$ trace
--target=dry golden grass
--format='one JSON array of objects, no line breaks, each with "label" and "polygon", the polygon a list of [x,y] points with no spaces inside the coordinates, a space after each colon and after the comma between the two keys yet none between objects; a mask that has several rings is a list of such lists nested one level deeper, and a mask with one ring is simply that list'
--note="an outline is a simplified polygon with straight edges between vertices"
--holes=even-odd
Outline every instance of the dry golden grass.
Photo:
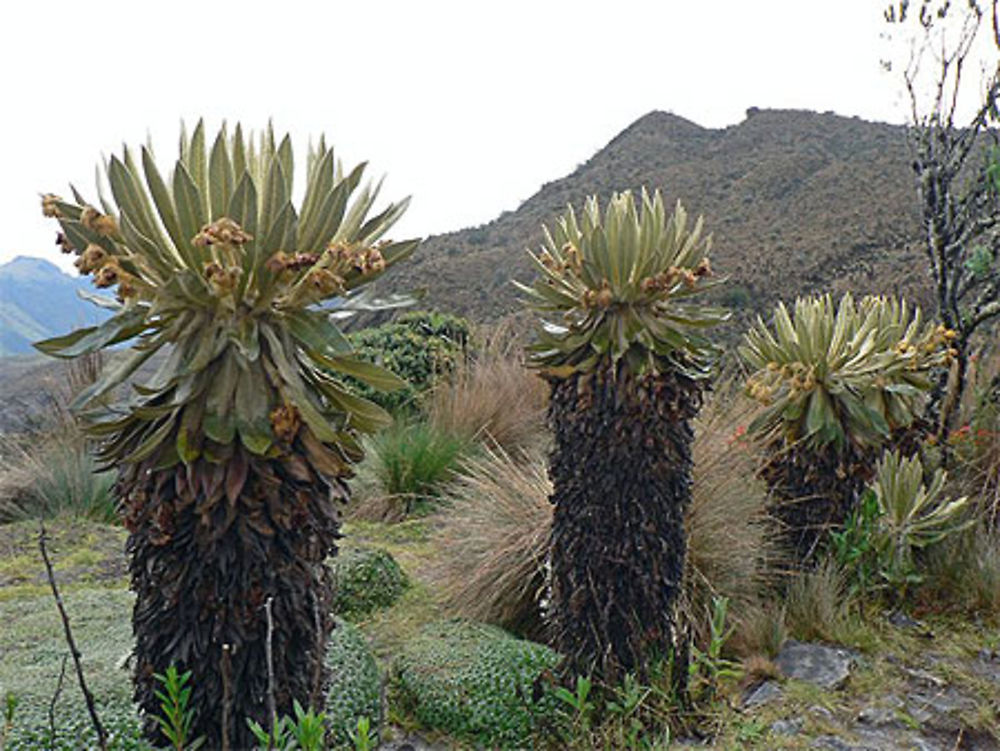
[{"label": "dry golden grass", "polygon": [[772,657],[776,656],[788,635],[785,623],[785,606],[776,600],[747,605],[747,606],[735,614],[737,618],[736,628],[727,646],[734,654],[743,656],[764,655]]},{"label": "dry golden grass", "polygon": [[849,618],[850,602],[843,573],[834,561],[827,559],[814,570],[799,572],[789,580],[785,603],[785,621],[790,634],[801,641],[837,641]]},{"label": "dry golden grass", "polygon": [[917,600],[920,608],[931,612],[944,609],[955,609],[994,621],[1000,620],[1000,532],[981,519],[975,526],[946,540],[927,551],[921,562],[925,578],[917,593]]},{"label": "dry golden grass", "polygon": [[[478,459],[468,460],[444,496],[450,507],[444,515],[437,543],[443,558],[435,573],[435,583],[446,591],[448,606],[454,614],[498,624],[524,634],[537,630],[540,623],[538,597],[543,585],[543,568],[552,516],[546,457],[537,447],[515,456],[494,448]],[[693,500],[687,519],[688,540],[687,583],[684,610],[699,642],[704,642],[713,597],[729,597],[731,615],[739,630],[743,616],[759,610],[759,594],[771,580],[767,567],[773,552],[765,506],[767,498],[765,487],[754,478],[756,454],[736,429],[749,419],[754,406],[728,393],[710,402],[697,422],[693,450],[695,460]]]},{"label": "dry golden grass", "polygon": [[439,384],[428,397],[426,407],[429,423],[439,431],[468,440],[495,444],[508,453],[515,453],[527,448],[543,434],[548,388],[542,379],[524,367],[521,349],[514,337],[504,326],[485,335],[478,356],[458,368],[453,377]]},{"label": "dry golden grass", "polygon": [[692,504],[687,516],[688,554],[686,564],[686,613],[697,636],[704,640],[713,597],[727,597],[730,601],[729,611],[740,630],[740,621],[757,607],[760,592],[773,580],[769,567],[775,561],[776,549],[766,508],[768,496],[766,486],[755,475],[758,464],[757,448],[743,436],[746,427],[758,407],[733,389],[723,385],[707,402],[695,423]]},{"label": "dry golden grass", "polygon": [[432,573],[433,580],[444,592],[446,607],[454,614],[499,625],[521,635],[538,637],[542,630],[538,599],[544,586],[544,565],[553,510],[548,499],[551,488],[547,475],[547,463],[543,453],[536,448],[515,458],[496,446],[465,462],[442,499],[448,508],[436,537],[441,560]]}]

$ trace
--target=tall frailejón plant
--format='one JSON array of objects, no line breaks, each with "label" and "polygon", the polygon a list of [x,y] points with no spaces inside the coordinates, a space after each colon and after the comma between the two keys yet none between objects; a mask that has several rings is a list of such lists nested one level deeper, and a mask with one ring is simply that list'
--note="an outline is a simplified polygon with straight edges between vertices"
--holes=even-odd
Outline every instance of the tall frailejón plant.
[{"label": "tall frailej\u00f3n plant", "polygon": [[551,231],[546,228],[544,247],[532,257],[541,273],[531,286],[518,285],[542,320],[529,360],[551,384],[550,418],[556,441],[550,458],[554,511],[550,548],[551,569],[549,619],[555,643],[572,669],[613,681],[629,671],[645,676],[652,659],[666,656],[673,642],[675,602],[680,589],[685,557],[684,513],[691,500],[691,419],[699,410],[716,352],[699,330],[725,319],[725,312],[698,304],[697,296],[713,285],[701,218],[691,228],[680,204],[669,218],[658,193],[651,197],[643,192],[638,204],[629,191],[612,196],[603,213],[596,197],[590,198],[579,216],[571,207]]},{"label": "tall frailej\u00f3n plant", "polygon": [[946,365],[954,354],[948,344],[956,335],[943,327],[923,323],[920,310],[901,300],[870,296],[856,303],[849,293],[836,305],[829,295],[797,299],[791,314],[781,302],[774,311],[772,328],[760,318],[745,336],[739,353],[751,372],[746,391],[765,406],[748,430],[762,438],[770,457],[762,472],[775,494],[774,515],[782,525],[788,550],[800,563],[810,559],[828,530],[841,526],[874,476],[877,459],[886,445],[913,449],[923,427],[919,420],[923,394],[930,389],[933,369]]},{"label": "tall frailej\u00f3n plant", "polygon": [[[156,676],[172,665],[192,673],[193,736],[205,735],[210,747],[219,748],[224,731],[234,749],[253,745],[245,718],[267,724],[270,684],[279,714],[290,713],[294,701],[316,705],[325,680],[323,662],[330,620],[330,575],[324,563],[339,536],[339,504],[349,496],[345,481],[362,452],[357,437],[388,422],[383,410],[345,390],[339,377],[347,374],[380,389],[403,385],[393,374],[357,359],[330,316],[360,305],[357,289],[415,250],[416,241],[392,243],[380,239],[405,209],[405,200],[369,217],[378,189],[361,183],[364,164],[346,173],[323,141],[309,153],[305,195],[299,208],[292,204],[293,154],[288,136],[277,145],[270,127],[258,140],[223,128],[208,149],[202,124],[181,139],[180,157],[164,176],[148,148],[111,158],[104,168],[111,195],[92,205],[74,189],[72,202],[46,194],[42,210],[61,224],[60,244],[99,288],[114,289],[115,297],[93,297],[115,312],[105,323],[36,344],[43,353],[69,358],[121,343],[131,344],[76,401],[89,433],[101,440],[100,459],[119,470],[118,496],[127,529],[134,605],[135,700],[147,715],[147,732],[155,739]],[[154,374],[135,379],[123,401],[112,403],[113,391],[153,357]],[[271,677],[266,662],[268,630],[274,667]],[[223,645],[232,657],[223,663]]]}]

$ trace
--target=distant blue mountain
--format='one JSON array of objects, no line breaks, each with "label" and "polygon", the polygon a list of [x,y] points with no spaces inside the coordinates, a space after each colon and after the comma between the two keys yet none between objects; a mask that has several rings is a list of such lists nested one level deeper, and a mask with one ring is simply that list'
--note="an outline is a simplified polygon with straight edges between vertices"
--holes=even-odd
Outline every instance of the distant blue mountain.
[{"label": "distant blue mountain", "polygon": [[93,325],[107,318],[109,312],[81,299],[76,291],[92,289],[88,277],[75,277],[65,273],[49,261],[33,257],[19,256],[0,266],[0,356],[36,352],[30,345],[34,341],[65,333],[80,326]]}]

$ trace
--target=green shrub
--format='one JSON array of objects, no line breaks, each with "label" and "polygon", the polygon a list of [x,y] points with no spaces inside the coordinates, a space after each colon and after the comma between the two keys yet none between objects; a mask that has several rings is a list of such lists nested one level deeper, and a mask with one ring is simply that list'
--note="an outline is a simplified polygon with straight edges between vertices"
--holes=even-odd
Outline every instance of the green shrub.
[{"label": "green shrub", "polygon": [[376,610],[393,604],[408,585],[406,576],[389,552],[377,548],[365,549],[342,549],[333,562],[334,594],[333,611],[348,620],[357,620],[370,614]]},{"label": "green shrub", "polygon": [[559,660],[558,655],[546,646],[515,638],[498,628],[472,622],[453,620],[428,625],[399,655],[394,665],[394,690],[398,706],[427,728],[443,732],[460,739],[492,748],[530,748],[536,717],[554,717],[558,701],[547,693],[537,705],[532,705],[533,682],[546,670],[554,668]]},{"label": "green shrub", "polygon": [[429,389],[439,377],[452,372],[467,349],[470,328],[464,318],[433,312],[410,312],[387,324],[354,332],[349,337],[359,357],[385,367],[408,382],[409,387],[393,392],[377,392],[357,381],[351,381],[359,394],[392,411],[397,411],[414,406],[420,395]]},{"label": "green shrub", "polygon": [[451,478],[463,453],[469,445],[464,440],[435,428],[428,424],[420,422],[406,425],[398,424],[374,437],[370,443],[370,468],[381,494],[397,500],[405,513],[411,511],[419,502],[436,496],[445,482]]},{"label": "green shrub", "polygon": [[327,664],[330,670],[330,681],[325,710],[331,737],[338,746],[352,747],[349,733],[357,730],[357,719],[362,716],[370,718],[374,726],[378,726],[381,715],[381,695],[379,673],[374,657],[364,637],[356,627],[338,618],[328,647]]}]

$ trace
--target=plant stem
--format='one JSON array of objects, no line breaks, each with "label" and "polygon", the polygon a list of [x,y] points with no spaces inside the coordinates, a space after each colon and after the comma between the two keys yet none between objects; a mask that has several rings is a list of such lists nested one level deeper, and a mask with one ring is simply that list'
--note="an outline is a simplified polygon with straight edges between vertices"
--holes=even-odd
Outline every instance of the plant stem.
[{"label": "plant stem", "polygon": [[55,721],[55,707],[62,689],[65,675],[66,665],[69,655],[64,655],[62,660],[60,672],[58,679],[56,688],[51,700],[49,707],[49,716],[50,741],[54,746],[56,736]]},{"label": "plant stem", "polygon": [[267,697],[271,737],[273,738],[277,717],[275,694],[275,686],[273,662],[273,649],[272,645],[274,625],[273,623],[272,608],[273,597],[269,596],[266,601],[264,607],[266,616],[267,632],[265,647],[266,665],[268,680],[268,693]]}]

